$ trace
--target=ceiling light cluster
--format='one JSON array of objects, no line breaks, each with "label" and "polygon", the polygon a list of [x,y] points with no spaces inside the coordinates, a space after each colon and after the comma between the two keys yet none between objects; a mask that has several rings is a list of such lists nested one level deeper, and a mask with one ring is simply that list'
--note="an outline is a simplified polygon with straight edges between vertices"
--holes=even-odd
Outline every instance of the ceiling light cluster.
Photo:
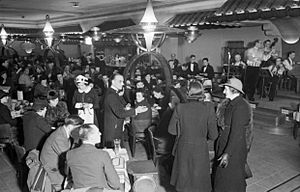
[{"label": "ceiling light cluster", "polygon": [[4,30],[4,26],[2,23],[0,35],[1,39],[3,45],[5,46],[7,41],[8,35],[5,29]]},{"label": "ceiling light cluster", "polygon": [[189,30],[185,33],[186,40],[187,38],[188,43],[193,43],[198,37],[199,36],[201,35],[199,32],[197,27],[195,26],[191,26],[187,29]]}]

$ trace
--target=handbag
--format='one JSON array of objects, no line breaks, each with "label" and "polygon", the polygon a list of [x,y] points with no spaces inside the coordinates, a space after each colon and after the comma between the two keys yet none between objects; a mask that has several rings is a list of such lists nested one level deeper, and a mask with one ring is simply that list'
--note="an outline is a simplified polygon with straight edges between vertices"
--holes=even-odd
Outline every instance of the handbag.
[{"label": "handbag", "polygon": [[253,174],[247,162],[245,164],[245,178],[248,179],[254,176],[253,175]]}]

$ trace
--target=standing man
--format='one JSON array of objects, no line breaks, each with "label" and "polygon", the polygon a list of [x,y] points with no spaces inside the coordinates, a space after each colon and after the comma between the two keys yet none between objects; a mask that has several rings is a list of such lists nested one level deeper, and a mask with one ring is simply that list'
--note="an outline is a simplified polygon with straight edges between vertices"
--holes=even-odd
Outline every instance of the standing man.
[{"label": "standing man", "polygon": [[246,51],[247,59],[247,64],[245,80],[246,89],[246,93],[250,101],[254,101],[254,95],[256,87],[259,77],[260,66],[262,62],[263,56],[262,42],[259,40],[257,40],[253,43],[255,43],[254,47],[251,48]]},{"label": "standing man", "polygon": [[295,73],[294,69],[296,64],[295,59],[295,55],[296,57],[295,51],[291,51],[287,53],[287,58],[283,61],[283,65],[285,69],[287,77],[291,79],[291,87],[288,87],[288,89],[291,89],[295,91],[296,94],[297,92],[297,79],[295,75],[293,74]]},{"label": "standing man", "polygon": [[65,119],[64,125],[55,130],[47,139],[44,145],[40,154],[40,160],[42,164],[48,175],[52,185],[56,191],[60,191],[62,188],[62,184],[64,179],[64,175],[62,174],[64,170],[65,165],[64,165],[66,158],[66,152],[71,149],[71,144],[70,140],[71,134],[75,129],[80,127],[85,121],[77,115],[71,115]]},{"label": "standing man", "polygon": [[243,90],[243,86],[240,80],[236,78],[232,78],[223,86],[225,87],[224,92],[226,98],[230,100],[228,105],[226,107],[224,115],[224,122],[225,124],[224,129],[220,129],[220,135],[217,141],[215,150],[216,156],[216,160],[214,165],[214,169],[213,173],[214,177],[214,192],[246,192],[245,171],[245,165],[247,157],[246,132],[247,127],[250,123],[251,117],[251,110],[249,105],[243,98],[242,94],[244,94]]},{"label": "standing man", "polygon": [[175,68],[176,70],[179,64],[179,62],[177,58],[176,60],[176,55],[177,54],[173,53],[171,54],[171,58],[168,62],[168,63],[170,67],[173,71],[174,72]]},{"label": "standing man", "polygon": [[96,68],[99,67],[100,67],[100,73],[102,74],[104,73],[106,69],[104,68],[106,68],[105,57],[103,53],[101,55],[101,52],[97,52],[95,59],[95,64]]},{"label": "standing man", "polygon": [[123,90],[124,83],[124,79],[122,75],[115,73],[111,79],[111,86],[107,90],[105,94],[104,103],[104,137],[103,135],[104,142],[104,146],[109,147],[114,147],[113,139],[120,139],[123,144],[123,125],[125,118],[134,116],[140,113],[147,112],[145,111],[150,110],[145,106],[139,106],[135,109],[123,104],[124,103],[122,97],[118,93]]}]

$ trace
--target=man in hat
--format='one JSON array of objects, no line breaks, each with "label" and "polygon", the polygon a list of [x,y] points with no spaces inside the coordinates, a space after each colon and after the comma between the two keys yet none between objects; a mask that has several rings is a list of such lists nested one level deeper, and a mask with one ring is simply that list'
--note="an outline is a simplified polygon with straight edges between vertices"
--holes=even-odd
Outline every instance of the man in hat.
[{"label": "man in hat", "polygon": [[228,192],[237,191],[241,192],[246,191],[245,172],[245,167],[247,156],[246,133],[247,127],[250,123],[251,117],[251,110],[249,105],[243,98],[242,94],[244,94],[242,82],[236,78],[230,78],[228,83],[224,84],[224,93],[226,98],[230,100],[225,110],[224,116],[224,120],[225,124],[224,129],[220,129],[220,135],[217,141],[215,150],[216,156],[214,168],[214,192]]},{"label": "man in hat", "polygon": [[32,107],[33,110],[31,111],[26,112],[23,117],[23,122],[24,142],[24,146],[27,152],[33,149],[41,150],[44,142],[47,136],[50,132],[51,128],[46,119],[45,120],[45,116],[47,109],[47,101],[45,100],[40,100],[36,99]]}]

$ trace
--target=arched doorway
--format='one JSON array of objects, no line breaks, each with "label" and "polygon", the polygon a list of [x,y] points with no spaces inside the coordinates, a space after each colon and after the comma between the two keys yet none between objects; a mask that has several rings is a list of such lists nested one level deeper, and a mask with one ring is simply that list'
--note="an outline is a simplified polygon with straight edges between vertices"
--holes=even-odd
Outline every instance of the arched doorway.
[{"label": "arched doorway", "polygon": [[[144,68],[148,68],[144,74],[144,75],[148,73],[153,74],[160,77],[163,81],[162,85],[161,86],[165,89],[165,93],[168,97],[169,96],[170,88],[172,84],[172,71],[166,60],[162,54],[153,52],[144,52],[140,54],[133,57],[125,68],[123,73],[124,79],[124,81],[130,80],[131,83],[135,81],[135,74],[137,67],[143,65]],[[125,97],[127,101],[132,101],[130,91],[125,91]],[[152,69],[150,68],[154,65],[154,66],[158,66],[161,68],[157,69]],[[125,89],[127,89],[127,86],[125,86]]]},{"label": "arched doorway", "polygon": [[162,54],[153,52],[144,52],[140,54],[135,56],[134,56],[124,70],[124,74],[123,72],[125,83],[127,79],[128,80],[134,79],[135,74],[135,70],[141,59],[142,58],[148,56],[150,61],[150,62],[154,60],[158,62],[160,65],[163,73],[166,86],[168,88],[171,86],[172,82],[172,71],[167,61]]}]

